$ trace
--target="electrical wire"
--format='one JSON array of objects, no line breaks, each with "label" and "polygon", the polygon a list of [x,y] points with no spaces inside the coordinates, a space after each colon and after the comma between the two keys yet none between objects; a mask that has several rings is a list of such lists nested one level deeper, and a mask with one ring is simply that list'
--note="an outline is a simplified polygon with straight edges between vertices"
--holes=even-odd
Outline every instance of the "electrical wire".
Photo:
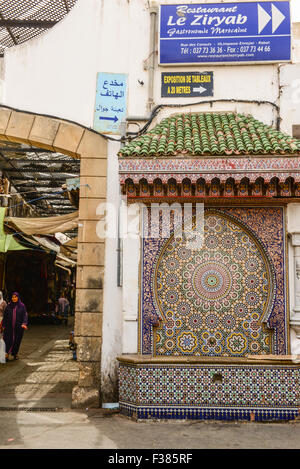
[{"label": "electrical wire", "polygon": [[[10,209],[23,204],[29,204],[29,205],[33,202],[44,199],[47,199],[49,195],[45,195],[47,196],[42,196],[38,198],[32,199],[28,201],[23,201],[17,204],[7,207]],[[56,192],[51,193],[51,195],[55,195],[62,194],[69,191],[69,189],[64,189],[64,190]],[[87,184],[83,184],[85,185],[81,185],[78,187],[88,187],[90,190],[90,186]],[[13,196],[16,196],[22,193],[15,193],[17,194],[13,194]],[[33,191],[31,191],[27,193],[31,193]],[[26,193],[25,191],[24,193]]]},{"label": "electrical wire", "polygon": [[[27,204],[31,205],[33,201],[34,202],[44,199],[46,199],[48,198],[48,194],[47,196],[42,196],[38,198],[33,199],[29,201],[23,201],[17,204],[10,206],[9,209],[16,207],[20,205]],[[62,194],[67,191],[69,190],[67,189],[57,192],[53,192],[52,195]],[[15,194],[18,195],[18,193]]]},{"label": "electrical wire", "polygon": [[[122,142],[130,141],[141,136],[147,131],[153,120],[163,108],[179,108],[198,105],[203,104],[213,104],[219,102],[244,103],[245,104],[270,105],[276,109],[278,115],[277,120],[277,131],[280,127],[280,109],[278,105],[270,101],[264,100],[256,100],[234,99],[214,99],[212,100],[207,100],[194,102],[190,103],[170,104],[160,104],[154,107],[146,123],[142,129],[136,132],[127,133],[128,136],[125,135],[120,138],[114,138],[108,135],[99,132],[90,127],[83,126],[77,122],[67,119],[63,119],[63,121],[77,125],[78,125],[84,129],[101,136],[102,137],[107,140]],[[18,109],[5,105],[0,106],[17,112],[20,112],[32,115],[32,112],[22,110]],[[62,120],[62,118],[56,116],[40,113],[35,113],[35,114],[43,117],[52,118]]]},{"label": "electrical wire", "polygon": [[[146,132],[154,119],[163,108],[179,108],[198,105],[203,104],[212,104],[220,102],[242,103],[246,104],[269,105],[275,108],[278,114],[277,121],[277,130],[279,130],[280,118],[280,114],[279,116],[280,109],[278,105],[270,101],[264,100],[225,99],[216,99],[210,100],[199,101],[191,103],[169,104],[161,104],[154,107],[148,120],[144,126],[137,132],[133,132],[129,135],[133,135],[132,139],[140,136]],[[130,136],[126,138],[130,140]]]}]

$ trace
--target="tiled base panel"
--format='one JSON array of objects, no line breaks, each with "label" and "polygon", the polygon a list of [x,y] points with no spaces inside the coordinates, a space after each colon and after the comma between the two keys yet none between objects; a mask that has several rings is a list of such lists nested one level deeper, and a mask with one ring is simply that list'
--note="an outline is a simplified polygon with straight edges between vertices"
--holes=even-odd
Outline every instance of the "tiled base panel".
[{"label": "tiled base panel", "polygon": [[294,420],[300,413],[300,397],[299,384],[300,370],[299,366],[281,365],[150,365],[136,365],[120,363],[119,372],[119,390],[120,410],[122,414],[139,419],[193,419],[269,421],[274,420]]}]

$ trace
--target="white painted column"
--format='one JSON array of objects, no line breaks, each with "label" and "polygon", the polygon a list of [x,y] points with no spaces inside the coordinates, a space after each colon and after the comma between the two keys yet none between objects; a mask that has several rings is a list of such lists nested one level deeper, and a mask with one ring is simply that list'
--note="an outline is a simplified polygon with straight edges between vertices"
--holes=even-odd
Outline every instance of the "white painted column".
[{"label": "white painted column", "polygon": [[300,203],[292,203],[287,205],[287,209],[286,213],[287,217],[287,230],[289,241],[288,245],[289,263],[289,296],[290,318],[290,344],[291,354],[300,354],[300,264]]},{"label": "white painted column", "polygon": [[127,228],[124,235],[123,244],[123,317],[122,354],[132,354],[138,352],[138,312],[139,290],[139,278],[140,248],[141,241],[140,232],[140,210],[138,204],[128,205],[127,216]]},{"label": "white painted column", "polygon": [[294,233],[291,235],[293,255],[293,277],[294,288],[293,307],[291,307],[290,319],[291,335],[291,354],[300,354],[300,232],[298,233]]},{"label": "white painted column", "polygon": [[105,260],[104,287],[102,340],[101,361],[101,373],[102,395],[103,402],[117,402],[118,388],[118,364],[116,357],[121,354],[121,342],[122,334],[121,330],[122,320],[122,292],[117,282],[118,262],[118,234],[117,230],[119,201],[120,197],[119,190],[118,163],[118,158],[117,154],[120,148],[119,142],[108,142],[107,173],[107,211],[104,225],[109,233],[106,237]]}]

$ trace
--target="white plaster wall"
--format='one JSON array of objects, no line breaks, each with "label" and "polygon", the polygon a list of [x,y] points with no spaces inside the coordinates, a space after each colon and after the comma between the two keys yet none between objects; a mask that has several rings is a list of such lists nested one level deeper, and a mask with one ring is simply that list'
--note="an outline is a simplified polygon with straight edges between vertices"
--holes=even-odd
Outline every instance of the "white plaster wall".
[{"label": "white plaster wall", "polygon": [[138,312],[139,290],[139,280],[140,250],[141,243],[140,234],[140,210],[138,204],[128,205],[127,214],[128,212],[126,235],[123,240],[122,258],[123,260],[123,329],[122,352],[128,354],[133,353],[137,353],[138,349]]},{"label": "white plaster wall", "polygon": [[292,30],[293,40],[292,44],[293,56],[293,62],[295,63],[299,63],[300,61],[300,22],[294,22],[292,26]]},{"label": "white plaster wall", "polygon": [[299,63],[282,65],[280,71],[281,100],[281,111],[284,118],[282,122],[282,130],[288,134],[292,135],[292,131],[293,125],[300,125],[300,60]]},{"label": "white plaster wall", "polygon": [[104,286],[103,309],[103,329],[101,361],[102,389],[104,396],[104,401],[111,398],[115,391],[117,379],[117,362],[116,357],[122,354],[122,289],[117,286],[118,258],[117,254],[118,242],[116,227],[118,209],[120,201],[118,171],[118,160],[117,155],[120,145],[116,142],[109,142],[108,147],[107,190],[107,197],[108,209],[115,210],[114,216],[110,219],[113,225],[107,224],[107,229],[112,235],[106,238],[105,261]]},{"label": "white plaster wall", "polygon": [[146,86],[141,87],[137,80],[146,81],[147,75],[141,64],[148,54],[149,32],[149,15],[146,9],[147,0],[78,0],[69,14],[59,23],[46,33],[21,45],[8,49],[5,54],[5,64],[6,80],[4,104],[29,111],[48,114],[72,120],[90,127],[93,123],[97,71],[130,73],[129,88],[132,93],[128,100],[129,112],[145,113],[144,105],[146,98]]},{"label": "white plaster wall", "polygon": [[290,233],[299,233],[300,231],[300,204],[294,203],[287,205],[287,232]]},{"label": "white plaster wall", "polygon": [[295,248],[292,241],[292,235],[296,234],[300,234],[300,204],[295,203],[287,205],[287,223],[286,228],[289,235],[288,245],[289,279],[289,288],[288,292],[289,296],[289,308],[290,330],[290,348],[291,354],[300,355],[300,345],[299,328],[293,326],[293,322],[298,322],[295,319],[299,321],[298,314],[294,312],[295,304],[295,292],[296,294],[295,281],[296,272],[295,265]]}]

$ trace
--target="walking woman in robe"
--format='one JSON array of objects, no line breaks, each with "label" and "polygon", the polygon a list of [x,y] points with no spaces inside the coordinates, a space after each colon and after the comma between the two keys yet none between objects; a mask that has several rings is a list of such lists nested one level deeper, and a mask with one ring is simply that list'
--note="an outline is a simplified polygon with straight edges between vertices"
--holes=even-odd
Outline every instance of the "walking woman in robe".
[{"label": "walking woman in robe", "polygon": [[10,354],[15,358],[13,359],[18,359],[18,353],[23,336],[24,330],[28,329],[27,328],[28,322],[28,317],[25,305],[21,302],[19,294],[16,292],[12,294],[11,302],[7,306],[4,312],[2,324],[3,332],[3,337],[6,347],[6,359],[8,360]]}]

